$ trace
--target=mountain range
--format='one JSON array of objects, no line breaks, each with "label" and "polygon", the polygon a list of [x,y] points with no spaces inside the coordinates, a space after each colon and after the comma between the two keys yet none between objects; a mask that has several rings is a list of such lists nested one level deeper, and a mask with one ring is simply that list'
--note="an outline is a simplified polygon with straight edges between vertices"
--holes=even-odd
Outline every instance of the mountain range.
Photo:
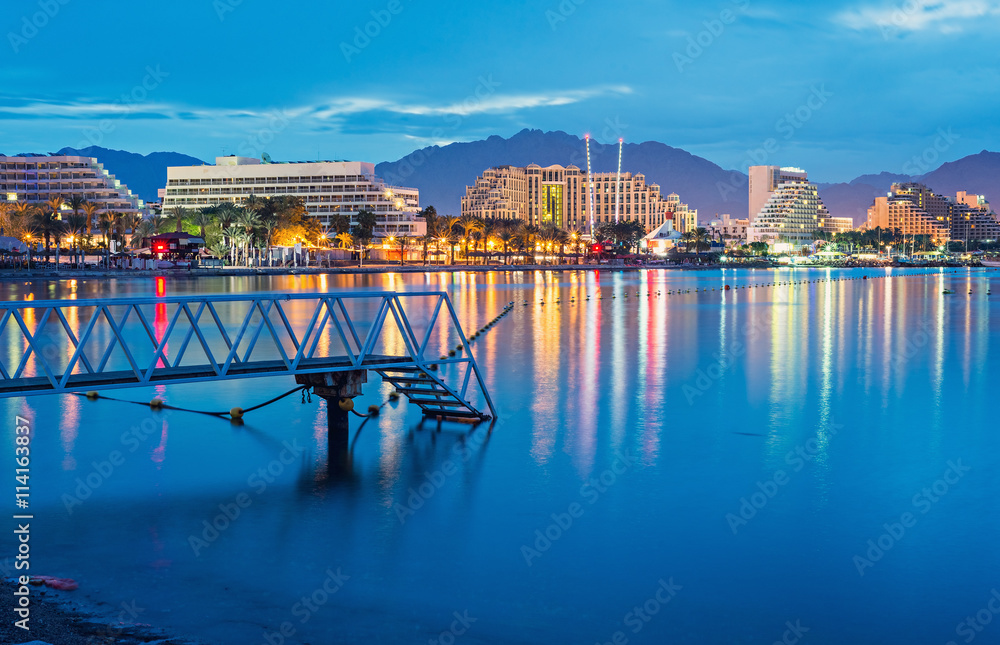
[{"label": "mountain range", "polygon": [[[574,165],[586,170],[585,140],[563,132],[546,132],[526,129],[508,138],[492,136],[484,140],[421,148],[400,159],[376,164],[376,174],[392,185],[419,188],[421,205],[433,205],[442,214],[460,214],[460,198],[486,168],[502,165]],[[647,182],[659,184],[663,194],[678,193],[682,201],[699,210],[699,220],[704,224],[716,214],[726,213],[746,218],[748,209],[747,178],[745,174],[725,169],[705,159],[658,142],[624,144],[622,170],[645,174]],[[834,216],[851,217],[857,225],[865,221],[867,209],[876,197],[885,194],[894,182],[915,181],[926,184],[937,193],[952,196],[960,189],[1000,200],[1000,153],[985,151],[946,163],[922,176],[886,172],[862,175],[847,183],[817,183],[821,198]],[[95,158],[136,194],[148,201],[157,200],[157,190],[165,185],[167,166],[202,165],[202,160],[177,152],[156,152],[145,155],[93,146],[84,149],[64,148],[53,154],[90,156]],[[618,166],[618,142],[602,143],[591,139],[591,161],[593,172],[614,172]]]}]

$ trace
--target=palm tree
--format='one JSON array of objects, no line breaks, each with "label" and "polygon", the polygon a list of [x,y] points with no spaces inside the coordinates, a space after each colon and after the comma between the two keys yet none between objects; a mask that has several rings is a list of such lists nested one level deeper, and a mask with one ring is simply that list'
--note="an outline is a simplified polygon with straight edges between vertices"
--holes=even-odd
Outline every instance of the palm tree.
[{"label": "palm tree", "polygon": [[497,234],[497,238],[503,246],[504,260],[506,266],[509,262],[509,248],[512,242],[516,241],[516,229],[512,222],[507,221],[501,226]]},{"label": "palm tree", "polygon": [[464,233],[464,248],[466,260],[466,264],[470,265],[469,250],[469,243],[474,235],[484,230],[484,224],[481,219],[473,215],[466,215],[459,220],[459,224],[462,228]]},{"label": "palm tree", "polygon": [[695,247],[697,253],[699,253],[703,250],[710,250],[711,247],[710,242],[710,237],[707,229],[700,227],[693,230],[691,240]]},{"label": "palm tree", "polygon": [[156,234],[156,230],[154,222],[150,220],[142,219],[137,225],[132,228],[132,235],[130,241],[130,246],[133,248],[139,248],[145,239],[151,237]]},{"label": "palm tree", "polygon": [[0,235],[3,235],[10,226],[13,210],[13,205],[9,202],[0,202]]},{"label": "palm tree", "polygon": [[184,207],[176,206],[170,210],[169,219],[175,220],[176,228],[175,232],[180,233],[183,231],[183,221],[188,215],[187,211]]},{"label": "palm tree", "polygon": [[348,249],[354,247],[354,237],[350,233],[346,232],[342,232],[337,235],[335,239],[338,241],[340,249]]},{"label": "palm tree", "polygon": [[91,202],[85,202],[81,205],[81,209],[86,217],[85,234],[88,239],[92,236],[92,228],[97,212],[100,208],[99,205]]},{"label": "palm tree", "polygon": [[80,212],[84,204],[88,202],[86,200],[80,193],[75,193],[71,195],[69,202],[73,215],[79,215]]},{"label": "palm tree", "polygon": [[527,253],[531,248],[540,230],[538,226],[530,223],[521,223],[517,229],[516,236],[519,244],[525,256],[525,261],[527,261]]},{"label": "palm tree", "polygon": [[260,217],[255,207],[244,207],[235,217],[233,221],[233,225],[241,229],[244,234],[240,239],[242,240],[244,257],[246,263],[245,266],[249,266],[250,259],[249,246],[253,238],[254,229],[258,227],[260,223]]},{"label": "palm tree", "polygon": [[110,263],[110,247],[111,233],[115,227],[117,218],[117,214],[112,211],[105,211],[99,215],[97,225],[104,239],[105,253],[105,266],[108,267]]},{"label": "palm tree", "polygon": [[51,198],[45,202],[45,208],[42,212],[41,220],[39,223],[45,237],[46,255],[46,262],[49,258],[50,237],[54,235],[56,238],[56,243],[58,246],[61,235],[63,223],[62,225],[61,209],[64,202],[62,196],[57,196]]},{"label": "palm tree", "polygon": [[206,236],[206,228],[214,222],[213,218],[209,213],[202,209],[200,209],[195,211],[191,219],[192,224],[199,227],[200,231],[200,237],[204,240]]},{"label": "palm tree", "polygon": [[460,218],[451,215],[447,215],[442,219],[438,219],[438,232],[441,239],[446,241],[449,245],[450,255],[450,264],[454,265],[454,246],[457,242],[458,238],[455,229],[459,224]]}]

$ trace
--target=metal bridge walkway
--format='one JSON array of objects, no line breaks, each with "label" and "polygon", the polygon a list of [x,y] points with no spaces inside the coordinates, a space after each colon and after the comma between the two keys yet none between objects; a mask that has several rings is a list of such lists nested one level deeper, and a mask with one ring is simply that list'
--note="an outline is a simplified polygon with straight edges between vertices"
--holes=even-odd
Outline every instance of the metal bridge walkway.
[{"label": "metal bridge walkway", "polygon": [[[275,293],[9,302],[0,303],[0,398],[177,383],[197,383],[253,377],[375,371],[430,416],[486,420],[495,415],[495,409],[449,296],[443,292],[349,292],[341,293]],[[455,345],[463,349],[453,357],[441,359]]]}]

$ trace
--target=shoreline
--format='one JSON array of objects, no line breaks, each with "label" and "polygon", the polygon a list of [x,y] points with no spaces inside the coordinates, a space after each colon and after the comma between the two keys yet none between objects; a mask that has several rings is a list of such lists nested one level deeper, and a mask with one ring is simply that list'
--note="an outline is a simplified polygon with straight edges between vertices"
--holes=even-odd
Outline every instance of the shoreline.
[{"label": "shoreline", "polygon": [[0,270],[0,282],[43,280],[70,280],[84,278],[116,278],[120,279],[158,277],[189,278],[231,276],[330,275],[352,275],[402,273],[467,273],[561,271],[642,271],[648,270],[713,271],[723,269],[849,269],[855,270],[908,269],[989,269],[981,266],[945,267],[895,267],[891,266],[799,267],[776,266],[760,263],[730,266],[718,264],[706,265],[655,265],[651,266],[575,264],[563,265],[411,265],[376,265],[361,267],[275,267],[215,269],[173,269],[139,270],[120,269],[106,270],[86,269],[82,270],[68,269],[61,271],[47,270]]},{"label": "shoreline", "polygon": [[[170,635],[158,628],[141,622],[130,622],[123,612],[116,613],[110,610],[103,610],[79,595],[79,591],[59,591],[43,586],[31,585],[31,601],[30,630],[23,630],[13,625],[13,619],[4,620],[0,628],[0,642],[15,644],[37,642],[53,645],[87,645],[110,642],[126,645],[197,645],[197,641]],[[3,594],[2,610],[6,616],[15,616],[14,607],[16,584],[6,577],[0,586]]]},{"label": "shoreline", "polygon": [[[199,277],[293,275],[333,275],[403,273],[510,272],[541,271],[595,271],[599,270],[636,271],[651,269],[692,270],[712,270],[722,268],[722,265],[702,265],[628,266],[583,264],[577,265],[488,265],[374,265],[362,267],[239,267],[224,269],[172,269],[138,270],[125,269],[101,270],[92,269],[40,270],[0,270],[0,281],[14,281],[30,279],[71,279],[100,277],[107,278],[156,277],[194,278]],[[744,268],[767,268],[755,265]]]}]

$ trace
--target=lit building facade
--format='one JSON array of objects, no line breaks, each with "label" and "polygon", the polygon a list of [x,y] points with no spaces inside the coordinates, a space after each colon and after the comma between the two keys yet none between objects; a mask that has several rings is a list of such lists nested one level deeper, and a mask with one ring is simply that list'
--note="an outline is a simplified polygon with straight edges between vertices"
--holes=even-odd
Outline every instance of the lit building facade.
[{"label": "lit building facade", "polygon": [[373,212],[377,218],[376,237],[401,236],[423,236],[426,230],[425,221],[415,215],[420,210],[418,189],[391,187],[375,176],[373,163],[335,161],[277,163],[262,163],[259,159],[231,156],[216,158],[216,165],[169,167],[163,199],[164,212],[178,206],[190,209],[198,209],[226,203],[243,204],[251,195],[259,197],[296,196],[302,198],[309,214],[326,226],[336,214],[346,215],[354,225],[358,212],[365,210]]},{"label": "lit building facade", "polygon": [[983,195],[969,195],[966,191],[959,191],[956,195],[955,206],[951,219],[951,239],[965,241],[995,241],[1000,240],[1000,221]]},{"label": "lit building facade", "polygon": [[951,239],[951,220],[954,204],[944,197],[935,194],[925,185],[914,183],[897,183],[892,185],[889,194],[875,199],[873,205],[869,207],[867,225],[869,229],[880,228],[892,230],[899,229],[904,236],[925,235],[938,242],[945,242]]},{"label": "lit building facade", "polygon": [[807,172],[799,168],[772,166],[751,166],[748,171],[749,181],[749,211],[748,218],[751,224],[768,202],[773,194],[782,183],[807,181]]},{"label": "lit building facade", "polygon": [[732,218],[729,214],[724,214],[710,221],[706,224],[706,228],[713,239],[720,240],[727,243],[740,244],[746,243],[748,234],[749,220]]},{"label": "lit building facade", "polygon": [[816,232],[822,229],[825,220],[831,216],[819,196],[817,187],[808,181],[797,179],[780,183],[756,216],[751,220],[748,229],[748,242],[765,242],[772,246],[782,244],[797,247],[809,245],[814,241]]},{"label": "lit building facade", "polygon": [[[478,178],[473,186],[468,186],[462,201],[462,215],[473,215],[485,218],[514,219],[541,226],[550,224],[560,228],[590,234],[590,196],[587,186],[587,173],[574,165],[541,167],[535,163],[524,167],[504,166],[488,169]],[[594,205],[594,226],[614,222],[617,202],[618,219],[622,221],[638,221],[648,232],[672,218],[676,228],[697,226],[697,211],[682,203],[677,195],[662,196],[658,184],[646,184],[645,175],[623,172],[619,178],[617,173],[592,173]]]},{"label": "lit building facade", "polygon": [[69,202],[74,195],[98,206],[95,217],[104,212],[115,212],[125,214],[144,214],[147,206],[100,163],[95,158],[78,156],[0,156],[0,199],[7,202],[23,202],[42,207],[49,199],[60,198],[64,200],[64,210],[69,210]]},{"label": "lit building facade", "polygon": [[845,233],[854,230],[854,225],[853,218],[847,217],[834,217],[830,216],[820,221],[820,227],[822,231],[832,234]]}]

